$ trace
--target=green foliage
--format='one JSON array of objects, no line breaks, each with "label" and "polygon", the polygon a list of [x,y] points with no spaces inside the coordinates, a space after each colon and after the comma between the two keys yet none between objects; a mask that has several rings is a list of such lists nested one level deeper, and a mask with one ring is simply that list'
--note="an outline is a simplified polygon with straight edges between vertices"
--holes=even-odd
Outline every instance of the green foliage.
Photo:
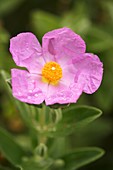
[{"label": "green foliage", "polygon": [[66,26],[74,30],[74,31],[82,36],[86,35],[88,32],[91,25],[91,22],[89,18],[87,10],[87,6],[85,2],[81,2],[81,3],[76,4],[71,11],[68,12],[63,15],[61,22],[61,27],[64,26]]},{"label": "green foliage", "polygon": [[68,154],[61,158],[64,160],[65,164],[64,168],[61,170],[75,170],[87,164],[92,162],[101,157],[104,153],[105,152],[101,149],[97,148],[93,148],[89,147],[91,148],[82,148],[75,150],[77,151],[73,151],[73,152]]},{"label": "green foliage", "polygon": [[48,152],[50,156],[51,157],[55,159],[57,159],[61,157],[63,155],[67,153],[69,146],[68,140],[67,139],[63,137],[58,137],[60,138],[56,138],[51,142],[53,143],[49,142],[49,144],[48,148],[49,148]]},{"label": "green foliage", "polygon": [[5,129],[0,128],[0,150],[9,161],[16,166],[20,165],[22,161],[22,156],[23,158],[26,154],[24,150],[18,145],[10,134],[4,130]]},{"label": "green foliage", "polygon": [[20,4],[23,0],[9,0],[11,1],[7,0],[0,0],[0,15],[3,15],[7,13],[11,10],[13,9]]},{"label": "green foliage", "polygon": [[54,130],[53,128],[53,132],[49,132],[48,136],[65,136],[70,134],[74,132],[78,128],[79,128],[84,125],[91,122],[97,118],[102,114],[101,110],[91,107],[85,106],[73,106],[75,107],[70,107],[66,109],[63,110],[63,117],[57,124],[55,128]]},{"label": "green foliage", "polygon": [[[16,166],[21,168],[23,170],[32,170],[30,169],[35,170],[37,169],[42,170],[46,170],[51,167],[57,167],[58,165],[58,169],[61,169],[59,166],[59,161],[50,159],[51,158],[42,158],[37,155],[37,156],[30,159],[27,158],[27,155],[25,151],[17,144],[12,136],[7,132],[1,128],[0,129],[0,139],[1,137],[0,144],[0,150],[5,156],[8,160]],[[62,170],[64,169],[69,170],[74,170],[79,168],[80,167],[92,162],[101,157],[104,153],[104,151],[98,148],[82,148],[74,151],[59,158],[58,160],[62,160],[64,163],[63,165],[62,163]]]},{"label": "green foliage", "polygon": [[89,44],[88,46],[88,50],[91,51],[91,50],[96,53],[99,52],[103,52],[105,49],[105,51],[111,49],[113,47],[112,43],[113,39],[109,33],[110,32],[108,32],[102,28],[101,27],[97,27],[94,25],[89,29],[87,37],[87,43]]},{"label": "green foliage", "polygon": [[[0,69],[4,69],[9,71],[11,68],[15,66],[14,63],[11,58],[7,49],[8,48],[8,44],[10,36],[8,32],[3,28],[0,26],[0,56],[1,54],[0,61]],[[6,55],[7,57],[7,62],[6,62],[5,58],[6,60]]]}]

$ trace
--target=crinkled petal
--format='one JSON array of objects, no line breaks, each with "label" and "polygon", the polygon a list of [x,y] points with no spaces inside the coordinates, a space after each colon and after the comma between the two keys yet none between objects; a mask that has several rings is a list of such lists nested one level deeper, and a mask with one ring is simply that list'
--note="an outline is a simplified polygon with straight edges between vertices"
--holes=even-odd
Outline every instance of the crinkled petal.
[{"label": "crinkled petal", "polygon": [[85,54],[79,58],[78,59],[74,59],[73,62],[75,70],[75,83],[82,84],[83,86],[83,91],[86,93],[91,94],[95,92],[99,87],[101,83],[103,74],[103,65],[99,58],[97,57],[99,56],[89,53],[87,53]]},{"label": "crinkled petal", "polygon": [[12,69],[11,71],[12,77],[12,86],[13,96],[19,100],[23,102],[34,104],[39,104],[43,102],[45,98],[47,91],[48,85],[45,83],[43,83],[40,76],[34,74],[30,74],[28,71],[16,69]]},{"label": "crinkled petal", "polygon": [[72,64],[68,64],[70,65],[66,65],[68,66],[63,68],[62,66],[63,70],[62,68],[62,77],[60,81],[64,83],[62,84],[68,85],[66,86],[71,86],[69,85],[74,83],[75,71],[74,74],[71,70],[73,65]]},{"label": "crinkled petal", "polygon": [[73,58],[77,57],[85,52],[86,48],[85,42],[84,42],[82,38],[71,30],[72,29],[66,28],[65,27],[63,28],[57,29],[49,32],[44,35],[42,41],[42,46],[44,58],[48,61],[49,57],[48,59],[49,53],[51,57],[51,60],[53,55],[53,60],[57,60],[57,61],[66,63],[68,62],[70,58],[75,57]]},{"label": "crinkled petal", "polygon": [[82,87],[80,86],[79,88],[78,84],[72,84],[69,86],[68,86],[65,84],[61,82],[59,82],[59,84],[55,86],[49,85],[48,92],[48,93],[45,100],[46,104],[47,105],[51,105],[56,103],[63,104],[72,103],[76,103],[76,102],[80,96],[82,92]]},{"label": "crinkled petal", "polygon": [[40,45],[36,37],[32,33],[26,32],[28,33],[21,33],[16,36],[12,38],[11,37],[10,44],[10,51],[13,57],[14,62],[15,60],[16,65],[20,66],[25,67],[32,73],[35,73],[40,72],[40,67],[41,69],[44,64],[45,63],[42,56],[42,50]]}]

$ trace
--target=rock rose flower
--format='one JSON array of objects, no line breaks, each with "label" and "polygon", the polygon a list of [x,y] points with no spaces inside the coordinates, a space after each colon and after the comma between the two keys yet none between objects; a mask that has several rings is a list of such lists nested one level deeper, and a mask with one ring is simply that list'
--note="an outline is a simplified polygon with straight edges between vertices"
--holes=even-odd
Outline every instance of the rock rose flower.
[{"label": "rock rose flower", "polygon": [[19,100],[23,102],[34,104],[39,104],[45,101],[46,105],[51,105],[57,103],[62,104],[71,103],[75,103],[82,93],[83,92],[90,94],[96,91],[100,85],[102,78],[103,70],[103,66],[98,56],[91,53],[86,53],[86,46],[84,40],[78,35],[68,28],[61,28],[49,32],[44,35],[42,41],[42,48],[35,35],[29,32],[19,34],[15,37],[11,38],[10,43],[10,51],[15,62],[17,66],[25,67],[27,70],[13,69],[11,70],[12,78],[12,86],[13,96]]}]

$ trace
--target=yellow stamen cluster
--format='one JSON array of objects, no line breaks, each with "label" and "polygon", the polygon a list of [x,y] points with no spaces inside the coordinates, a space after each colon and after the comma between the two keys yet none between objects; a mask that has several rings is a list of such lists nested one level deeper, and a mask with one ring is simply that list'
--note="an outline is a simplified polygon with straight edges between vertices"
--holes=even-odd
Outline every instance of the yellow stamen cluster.
[{"label": "yellow stamen cluster", "polygon": [[46,63],[43,68],[42,71],[42,79],[43,81],[54,85],[58,83],[58,79],[59,81],[62,77],[62,69],[58,63],[52,61],[47,63]]}]

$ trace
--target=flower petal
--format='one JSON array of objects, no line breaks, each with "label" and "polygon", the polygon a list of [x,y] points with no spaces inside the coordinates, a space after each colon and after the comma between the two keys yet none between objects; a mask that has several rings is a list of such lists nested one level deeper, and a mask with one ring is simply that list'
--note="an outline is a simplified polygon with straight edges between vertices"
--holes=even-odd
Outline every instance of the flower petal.
[{"label": "flower petal", "polygon": [[102,79],[103,71],[103,65],[99,58],[97,57],[99,56],[89,53],[85,53],[87,54],[83,54],[85,55],[80,57],[81,58],[75,59],[74,58],[73,63],[76,71],[75,80],[76,84],[78,81],[78,84],[83,84],[83,91],[86,93],[91,94],[95,92],[99,87],[101,83]]},{"label": "flower petal", "polygon": [[42,50],[40,45],[36,37],[32,33],[26,32],[28,33],[21,33],[14,37],[10,40],[10,51],[16,64],[19,66],[25,67],[32,73],[36,73],[40,71],[40,66],[41,68],[44,63],[44,61],[42,57],[41,58],[42,52]]},{"label": "flower petal", "polygon": [[62,66],[62,71],[63,75],[60,81],[64,83],[62,84],[64,84],[69,87],[71,83],[72,85],[74,83],[75,71],[74,74],[71,70],[73,66],[72,64],[68,64],[70,65],[66,65],[68,66],[63,68]]},{"label": "flower petal", "polygon": [[19,100],[23,102],[34,104],[39,104],[43,102],[45,98],[47,91],[48,85],[44,83],[41,81],[41,77],[34,74],[30,74],[28,71],[16,69],[12,69],[11,71],[12,77],[12,86],[13,96]]},{"label": "flower petal", "polygon": [[77,57],[79,55],[84,53],[86,49],[86,47],[85,43],[82,38],[71,30],[72,29],[66,28],[65,27],[63,28],[54,30],[47,33],[43,36],[42,44],[43,52],[44,56],[45,54],[45,60],[48,60],[48,56],[47,58],[48,55],[49,57],[48,52],[51,56],[52,54],[55,59],[60,58],[60,60],[58,61],[63,60],[64,62],[67,61],[68,63],[68,59],[72,58],[73,57]]},{"label": "flower petal", "polygon": [[61,81],[59,84],[55,86],[49,85],[48,92],[48,93],[45,100],[46,104],[47,105],[51,105],[56,103],[63,104],[72,103],[76,103],[76,102],[80,96],[82,92],[82,88],[80,87],[76,84],[71,84],[69,87],[64,84]]}]

